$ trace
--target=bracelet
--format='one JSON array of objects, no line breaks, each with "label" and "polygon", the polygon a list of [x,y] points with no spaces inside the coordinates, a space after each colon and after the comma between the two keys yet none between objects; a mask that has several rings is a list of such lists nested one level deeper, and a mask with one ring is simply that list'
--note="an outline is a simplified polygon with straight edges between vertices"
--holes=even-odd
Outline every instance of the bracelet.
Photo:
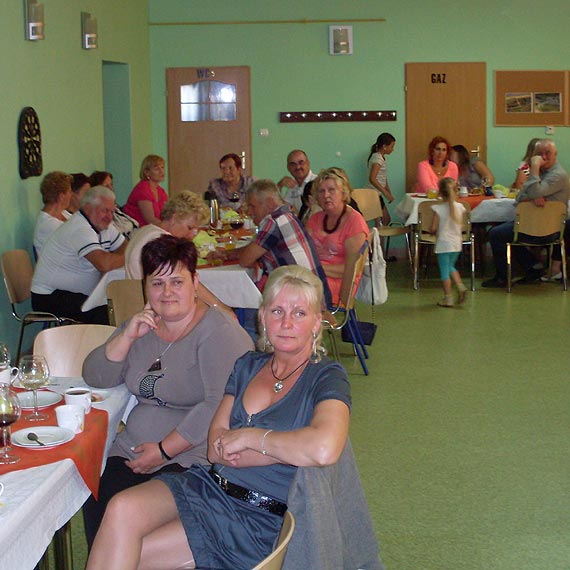
[{"label": "bracelet", "polygon": [[169,461],[172,459],[165,451],[162,444],[162,441],[159,441],[158,444],[159,450],[162,457],[164,459],[168,461]]},{"label": "bracelet", "polygon": [[265,448],[265,442],[266,436],[270,433],[274,431],[273,429],[268,429],[264,434],[261,439],[261,451],[262,455],[267,455],[267,452]]}]

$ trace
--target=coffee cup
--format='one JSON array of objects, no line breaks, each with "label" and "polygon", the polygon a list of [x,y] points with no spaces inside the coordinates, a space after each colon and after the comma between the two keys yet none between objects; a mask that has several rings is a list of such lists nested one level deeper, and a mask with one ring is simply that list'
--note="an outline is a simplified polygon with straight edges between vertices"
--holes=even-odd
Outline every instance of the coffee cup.
[{"label": "coffee cup", "polygon": [[65,403],[71,405],[81,405],[85,410],[86,415],[91,411],[92,398],[92,394],[90,388],[79,387],[74,388],[69,388],[65,393]]},{"label": "coffee cup", "polygon": [[18,376],[20,370],[16,367],[7,367],[0,371],[0,384],[5,384],[12,385],[15,380]]},{"label": "coffee cup", "polygon": [[56,407],[55,412],[56,410],[57,423],[59,427],[70,429],[76,434],[80,433],[84,430],[85,410],[83,406],[66,404],[61,406]]},{"label": "coffee cup", "polygon": [[0,497],[3,493],[4,489],[4,484],[0,482]]},{"label": "coffee cup", "polygon": [[468,195],[468,188],[464,186],[461,186],[459,190],[458,195],[461,197],[467,197]]}]

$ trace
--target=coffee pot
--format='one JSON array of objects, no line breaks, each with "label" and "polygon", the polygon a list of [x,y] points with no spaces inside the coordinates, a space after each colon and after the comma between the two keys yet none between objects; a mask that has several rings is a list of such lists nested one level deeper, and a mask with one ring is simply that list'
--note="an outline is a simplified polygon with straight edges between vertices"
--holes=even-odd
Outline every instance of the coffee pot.
[{"label": "coffee pot", "polygon": [[214,191],[206,191],[205,196],[205,200],[207,200],[209,204],[210,214],[210,227],[216,227],[219,220],[219,205],[217,197]]}]

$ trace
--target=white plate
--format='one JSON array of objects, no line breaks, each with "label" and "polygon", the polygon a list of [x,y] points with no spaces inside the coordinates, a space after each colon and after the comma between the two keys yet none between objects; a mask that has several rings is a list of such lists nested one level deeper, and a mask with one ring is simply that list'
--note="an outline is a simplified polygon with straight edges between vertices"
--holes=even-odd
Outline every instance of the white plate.
[{"label": "white plate", "polygon": [[92,405],[95,405],[100,404],[109,397],[110,393],[106,390],[95,389],[97,390],[92,390]]},{"label": "white plate", "polygon": [[[46,390],[37,390],[38,408],[42,408],[50,406],[59,402],[63,399],[62,395]],[[33,391],[27,391],[17,393],[22,409],[33,409],[34,407]]]},{"label": "white plate", "polygon": [[[63,444],[72,440],[75,435],[73,431],[69,429],[56,426],[38,426],[23,429],[11,434],[11,439],[13,444],[20,447],[39,449],[45,449]],[[35,442],[28,439],[27,435],[31,432],[35,433],[40,441],[46,445],[42,446]]]}]

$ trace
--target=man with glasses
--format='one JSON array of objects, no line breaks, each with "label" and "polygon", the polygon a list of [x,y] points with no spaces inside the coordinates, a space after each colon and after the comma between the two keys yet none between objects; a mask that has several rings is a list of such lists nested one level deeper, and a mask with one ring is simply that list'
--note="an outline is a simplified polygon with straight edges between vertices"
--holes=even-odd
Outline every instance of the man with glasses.
[{"label": "man with glasses", "polygon": [[305,152],[299,149],[295,149],[290,152],[287,157],[287,168],[291,176],[285,176],[279,181],[277,185],[281,191],[283,199],[295,209],[295,214],[301,210],[302,204],[301,198],[306,185],[308,183],[315,179],[316,175],[312,172],[310,162]]}]

